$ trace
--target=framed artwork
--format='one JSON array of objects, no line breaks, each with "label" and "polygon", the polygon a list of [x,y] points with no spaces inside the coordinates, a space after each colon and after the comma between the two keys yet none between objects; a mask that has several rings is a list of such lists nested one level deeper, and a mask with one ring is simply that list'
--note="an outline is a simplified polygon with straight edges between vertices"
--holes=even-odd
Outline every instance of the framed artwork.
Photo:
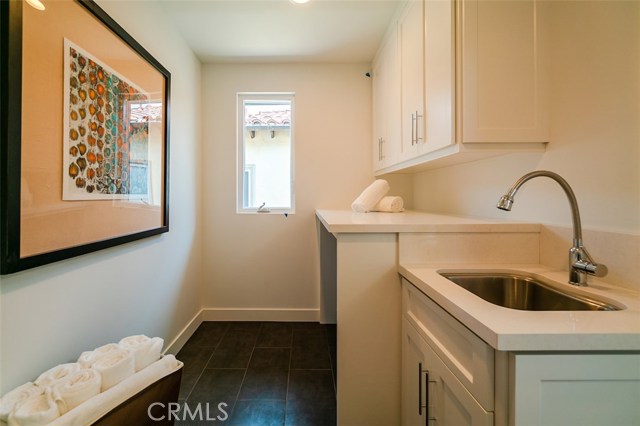
[{"label": "framed artwork", "polygon": [[0,1],[1,60],[0,65],[0,273],[8,274],[163,233],[169,231],[169,127],[170,73],[130,35],[92,0],[59,0],[47,2],[44,10],[35,8],[24,0]]}]

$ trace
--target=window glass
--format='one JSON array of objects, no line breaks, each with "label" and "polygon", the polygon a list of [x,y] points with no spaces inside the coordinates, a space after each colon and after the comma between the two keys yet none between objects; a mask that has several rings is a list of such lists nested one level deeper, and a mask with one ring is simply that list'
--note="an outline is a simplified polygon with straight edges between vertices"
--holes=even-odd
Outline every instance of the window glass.
[{"label": "window glass", "polygon": [[238,160],[238,212],[279,213],[292,213],[294,209],[293,174],[293,94],[244,94],[238,94]]}]

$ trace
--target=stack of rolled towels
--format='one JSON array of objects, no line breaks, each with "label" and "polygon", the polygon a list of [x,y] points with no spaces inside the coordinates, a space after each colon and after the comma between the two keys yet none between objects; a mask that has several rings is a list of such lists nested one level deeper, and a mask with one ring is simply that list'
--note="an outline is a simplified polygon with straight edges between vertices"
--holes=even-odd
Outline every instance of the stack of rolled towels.
[{"label": "stack of rolled towels", "polygon": [[76,362],[59,365],[43,373],[33,382],[28,382],[5,394],[0,400],[0,422],[7,422],[9,426],[41,426],[49,423],[95,396],[109,389],[160,359],[164,340],[158,337],[150,338],[143,335],[125,337],[117,343],[111,343],[82,353]]},{"label": "stack of rolled towels", "polygon": [[390,187],[387,181],[383,179],[377,179],[370,185],[356,198],[352,204],[352,210],[359,213],[376,212],[400,212],[404,211],[403,200],[400,196],[389,196],[385,195],[389,192]]}]

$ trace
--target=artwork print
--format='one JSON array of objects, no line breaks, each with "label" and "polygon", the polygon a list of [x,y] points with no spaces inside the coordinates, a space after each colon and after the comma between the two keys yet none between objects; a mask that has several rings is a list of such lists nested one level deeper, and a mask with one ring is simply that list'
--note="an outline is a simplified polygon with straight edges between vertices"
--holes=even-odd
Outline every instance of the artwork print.
[{"label": "artwork print", "polygon": [[131,121],[130,114],[133,106],[139,107],[149,101],[148,94],[69,40],[65,39],[64,105],[63,188],[63,200],[140,199],[148,196],[148,142],[149,134],[148,123]]}]

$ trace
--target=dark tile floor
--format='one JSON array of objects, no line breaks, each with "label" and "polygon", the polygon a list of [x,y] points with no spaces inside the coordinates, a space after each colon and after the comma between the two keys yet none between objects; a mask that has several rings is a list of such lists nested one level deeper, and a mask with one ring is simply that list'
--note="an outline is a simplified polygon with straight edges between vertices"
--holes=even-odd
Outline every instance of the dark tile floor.
[{"label": "dark tile floor", "polygon": [[[175,426],[212,426],[216,424],[239,426],[336,426],[336,325],[323,325],[316,323],[278,322],[204,322],[197,330],[177,355],[178,359],[185,363],[179,399],[183,407]],[[196,414],[199,404],[204,415]]]}]

